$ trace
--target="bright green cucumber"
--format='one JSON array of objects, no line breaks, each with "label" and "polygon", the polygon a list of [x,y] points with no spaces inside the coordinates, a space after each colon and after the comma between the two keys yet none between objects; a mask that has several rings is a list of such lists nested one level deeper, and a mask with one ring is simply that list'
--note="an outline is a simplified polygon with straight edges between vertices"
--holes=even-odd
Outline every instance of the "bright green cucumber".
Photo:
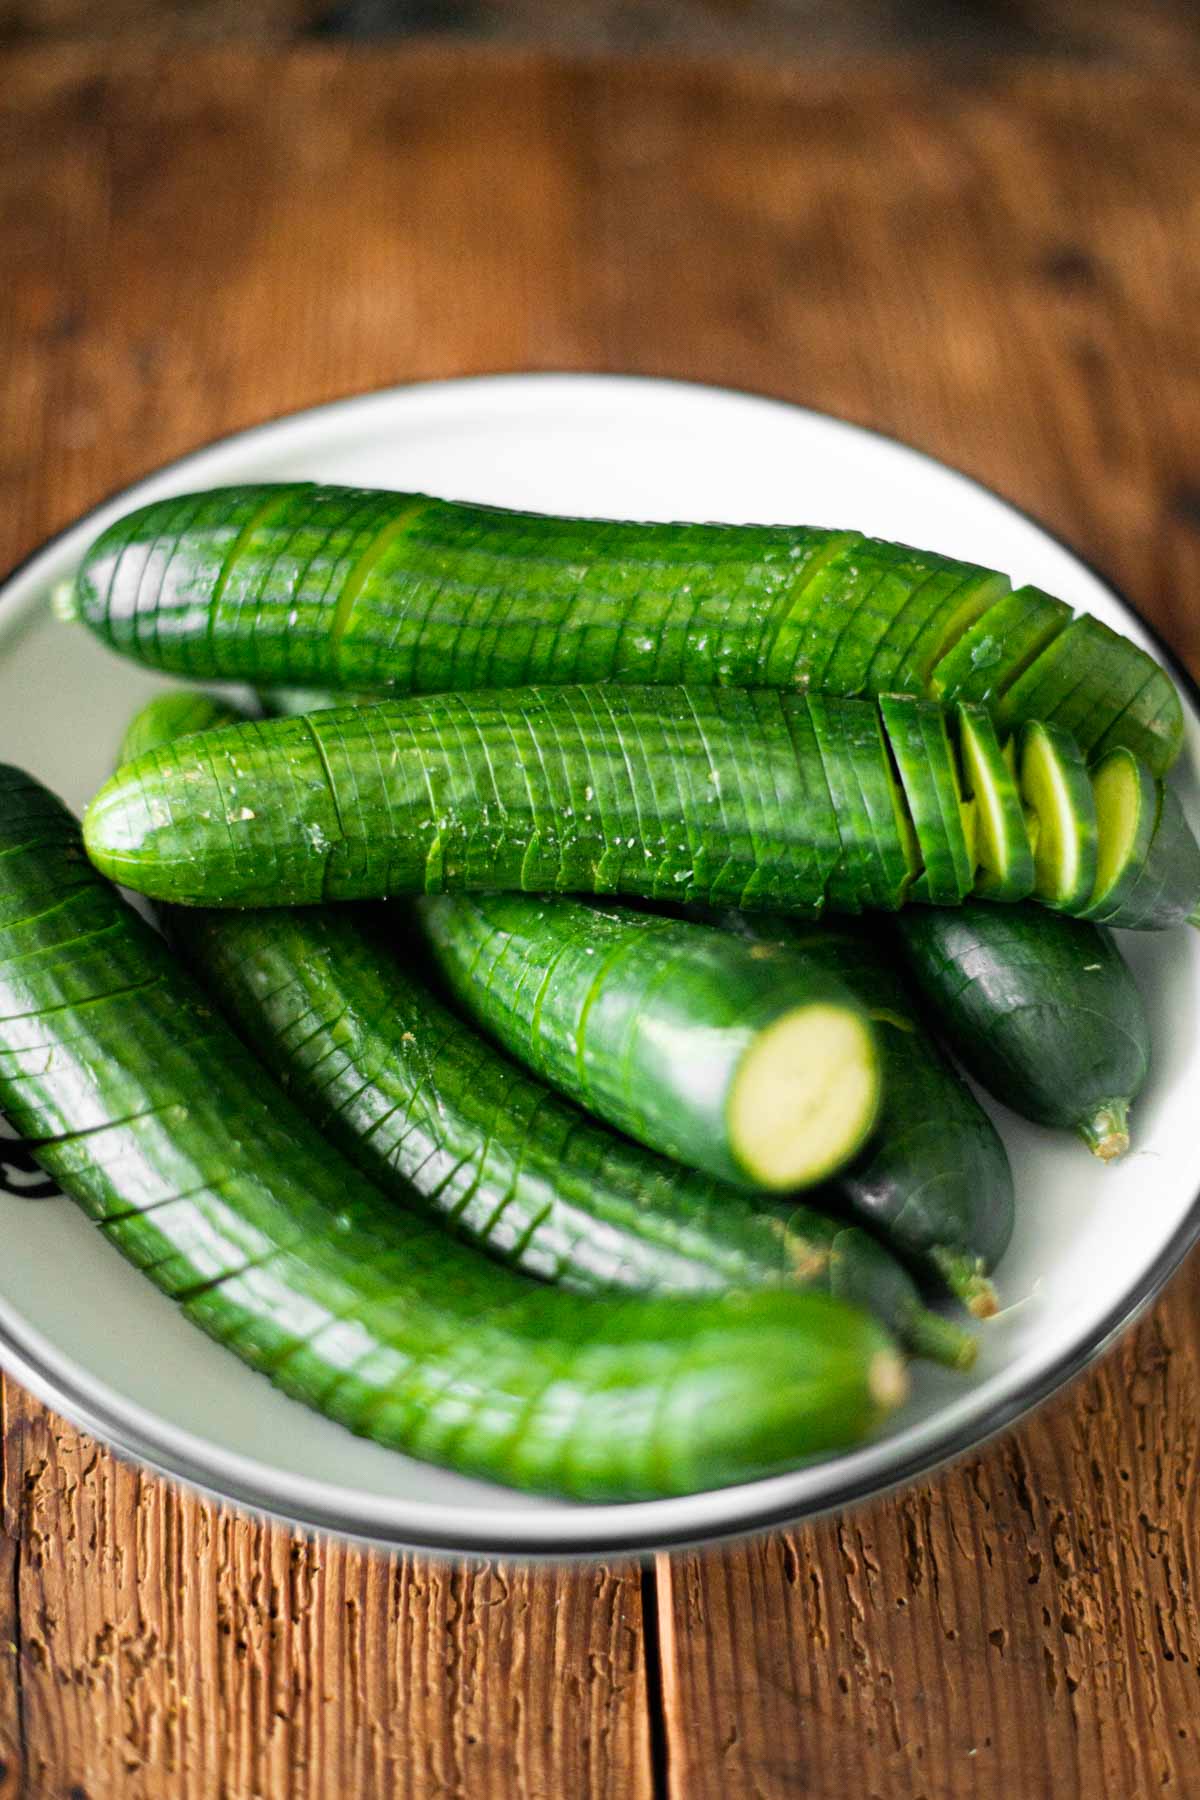
[{"label": "bright green cucumber", "polygon": [[876,1321],[824,1295],[768,1291],[697,1298],[583,1297],[532,1282],[495,1264],[379,1194],[326,1142],[207,1003],[159,938],[88,865],[71,815],[28,776],[0,770],[0,1104],[50,1173],[186,1314],[285,1390],[359,1432],[432,1461],[527,1488],[611,1500],[684,1492],[765,1475],[861,1438],[904,1392],[903,1365]]},{"label": "bright green cucumber", "polygon": [[893,1249],[949,1287],[979,1317],[989,1316],[998,1305],[989,1275],[1007,1248],[1013,1225],[1013,1183],[1007,1153],[990,1119],[924,1029],[892,960],[876,935],[848,923],[813,925],[775,917],[724,914],[723,924],[759,943],[781,942],[816,974],[840,980],[866,1008],[875,1023],[883,1058],[884,1100],[879,1126],[863,1154],[837,1177],[832,1188],[856,1214],[871,1224]]},{"label": "bright green cucumber", "polygon": [[[909,691],[927,697],[982,698],[978,686],[949,659],[967,633],[989,658],[987,693],[1003,693],[1009,725],[1068,706],[1108,748],[1123,741],[1161,775],[1182,744],[1182,713],[1170,680],[1140,648],[1085,619],[1079,682],[1066,694],[1051,642],[1041,647],[1046,598],[1033,589],[1013,613],[1007,579],[971,564],[845,531],[804,527],[653,524],[550,517],[404,494],[298,484],[223,489],[156,502],[116,521],[91,546],[67,603],[111,646],[157,668],[189,677],[397,693],[602,681],[823,689],[839,693]],[[1035,660],[1022,621],[1037,615]],[[1065,608],[1052,624],[1060,633],[1071,615]]]},{"label": "bright green cucumber", "polygon": [[[1182,743],[1182,719],[1177,692],[1167,673],[1142,653],[1130,658],[1130,642],[1090,615],[1081,616],[1055,637],[1004,693],[997,710],[998,727],[1010,731],[1023,722],[1038,720],[1057,726],[1075,738],[1087,758],[1096,759],[1119,745],[1130,749],[1159,776],[1169,767]],[[1167,743],[1175,747],[1164,759]]]},{"label": "bright green cucumber", "polygon": [[1082,921],[1057,916],[1040,908],[971,904],[955,911],[914,907],[896,921],[896,933],[910,976],[960,1059],[972,1075],[1013,1110],[1037,1122],[1078,1131],[1096,1155],[1107,1161],[1128,1148],[1128,1108],[1146,1082],[1150,1060],[1149,1026],[1136,984],[1108,933]]},{"label": "bright green cucumber", "polygon": [[[273,905],[446,891],[592,892],[799,912],[901,899],[911,856],[911,826],[899,803],[872,701],[782,694],[773,690],[598,686],[427,696],[228,727],[150,753],[119,771],[94,799],[84,824],[88,850],[104,873],[153,898],[190,904]],[[973,869],[972,835],[941,713],[915,701],[918,731],[904,734],[903,773],[926,865],[922,889],[961,897],[961,874]],[[858,787],[866,794],[863,758],[879,762],[872,805],[834,806],[830,762],[845,749],[821,744],[814,721],[839,708],[853,724]],[[1148,929],[1156,923],[1149,890],[1134,922]]]},{"label": "bright green cucumber", "polygon": [[1071,622],[1071,610],[1065,603],[1032,586],[1003,594],[955,642],[930,673],[929,697],[944,703],[954,701],[979,704],[985,708],[997,705],[1017,677]]},{"label": "bright green cucumber", "polygon": [[591,1112],[665,1155],[743,1188],[793,1191],[825,1179],[852,1158],[872,1129],[880,1102],[876,1041],[861,1007],[837,981],[802,968],[780,947],[745,943],[704,925],[665,916],[597,907],[571,900],[498,894],[441,896],[421,902],[420,914],[434,957],[455,996],[471,1018],[527,1066]]},{"label": "bright green cucumber", "polygon": [[[281,1077],[314,1123],[375,1181],[410,1205],[415,1200],[502,1261],[583,1292],[618,1287],[666,1292],[785,1284],[835,1293],[876,1313],[909,1351],[964,1369],[975,1359],[975,1341],[954,1323],[926,1310],[908,1273],[869,1234],[804,1207],[783,1214],[744,1199],[724,1185],[616,1138],[528,1075],[454,1017],[382,941],[397,934],[392,916],[337,909],[242,912],[169,909],[170,927],[237,1028]],[[126,738],[148,749],[173,741],[179,721],[188,727],[224,722],[231,709],[215,700],[205,710],[168,694],[151,702],[133,720]]]},{"label": "bright green cucumber", "polygon": [[946,715],[940,707],[904,695],[885,695],[879,703],[884,729],[893,753],[913,824],[922,869],[907,891],[911,898],[954,905],[971,892],[975,877],[975,863],[964,826],[961,779],[947,729]]}]

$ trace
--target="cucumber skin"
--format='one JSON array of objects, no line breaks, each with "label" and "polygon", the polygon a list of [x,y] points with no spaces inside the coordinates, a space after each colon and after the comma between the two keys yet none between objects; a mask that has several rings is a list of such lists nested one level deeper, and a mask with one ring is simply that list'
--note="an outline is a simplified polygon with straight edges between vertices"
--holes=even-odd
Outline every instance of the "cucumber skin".
[{"label": "cucumber skin", "polygon": [[[530,1069],[592,1113],[666,1156],[741,1188],[759,1188],[732,1140],[727,1112],[738,1070],[756,1035],[793,1008],[824,1000],[863,1018],[861,1008],[833,978],[809,974],[777,946],[751,946],[696,922],[561,899],[499,894],[428,898],[417,906],[427,943],[446,983],[467,1015]],[[833,1172],[825,1166],[813,1174],[813,1183]]]},{"label": "cucumber skin", "polygon": [[828,972],[845,984],[871,1015],[880,1041],[884,1097],[878,1129],[862,1155],[836,1178],[831,1188],[854,1213],[868,1222],[891,1248],[939,1284],[944,1273],[938,1253],[948,1253],[984,1276],[996,1267],[1010,1241],[1014,1219],[1014,1191],[1007,1151],[991,1120],[926,1031],[877,931],[848,925],[808,925],[785,918],[724,915],[723,923],[760,941],[780,941],[816,970]]},{"label": "cucumber skin", "polygon": [[539,1490],[609,1499],[683,1492],[775,1472],[805,1455],[854,1441],[879,1418],[881,1365],[890,1380],[888,1337],[875,1322],[822,1295],[767,1292],[698,1299],[598,1298],[587,1303],[499,1268],[378,1194],[327,1145],[206,1002],[154,932],[88,867],[71,814],[26,775],[0,767],[0,1103],[48,1170],[119,1247],[196,1322],[291,1394],[375,1440],[468,1472]]},{"label": "cucumber skin", "polygon": [[[937,662],[953,653],[953,630],[986,629],[988,612],[1008,593],[1005,581],[973,620],[958,617],[956,603],[989,576],[977,566],[848,532],[797,526],[668,525],[552,517],[402,494],[302,484],[225,489],[153,503],[113,523],[90,548],[75,583],[77,613],[112,647],[166,672],[188,677],[396,693],[601,681],[738,685],[871,693],[904,688],[932,699],[940,692]],[[1124,741],[1161,775],[1182,748],[1182,711],[1170,680],[1142,650],[1112,633],[1097,636],[1096,703],[1083,710],[1107,748]],[[1052,718],[1059,698],[1078,712],[1087,692],[1060,696],[1060,684],[1037,663],[1013,671]],[[1132,693],[1146,692],[1127,720],[1101,713],[1114,658],[1123,683],[1112,702],[1120,714]],[[1007,704],[1012,724],[1033,716],[1018,697]],[[957,692],[954,662],[940,684]]]},{"label": "cucumber skin", "polygon": [[1002,907],[973,902],[953,912],[915,907],[894,922],[895,937],[911,980],[960,1060],[984,1087],[1020,1115],[1043,1125],[1080,1130],[1114,1104],[1123,1112],[1144,1086],[1150,1067],[1150,1032],[1141,994],[1107,930],[1031,906]]}]

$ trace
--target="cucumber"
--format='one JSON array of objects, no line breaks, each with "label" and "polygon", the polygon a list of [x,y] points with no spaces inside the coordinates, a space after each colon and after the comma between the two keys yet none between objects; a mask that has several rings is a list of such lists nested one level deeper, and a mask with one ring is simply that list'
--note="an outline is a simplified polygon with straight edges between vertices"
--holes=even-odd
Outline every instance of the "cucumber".
[{"label": "cucumber", "polygon": [[547,1082],[644,1145],[741,1188],[792,1191],[822,1181],[855,1154],[874,1125],[879,1103],[879,1070],[874,1036],[861,1008],[837,981],[799,967],[783,948],[747,944],[696,922],[636,912],[605,910],[576,901],[502,895],[428,897],[419,907],[427,942],[448,985],[468,1016]]},{"label": "cucumber", "polygon": [[1101,760],[1091,775],[1097,826],[1097,868],[1092,892],[1086,906],[1078,909],[1078,916],[1100,921],[1126,907],[1146,868],[1161,811],[1158,785],[1131,753],[1120,747]]},{"label": "cucumber", "polygon": [[[1170,679],[1143,650],[1087,618],[1069,626],[1070,612],[1031,588],[1014,604],[1007,578],[976,566],[849,531],[793,526],[678,525],[558,518],[403,494],[296,483],[225,489],[151,503],[112,524],[91,546],[65,603],[111,646],[157,668],[188,677],[398,694],[558,683],[717,684],[978,699],[1003,691],[1007,729],[1069,701],[1106,748],[1126,742],[1159,776],[1182,747],[1182,712]],[[1074,692],[1064,695],[1055,644],[1074,629],[1087,651]]]},{"label": "cucumber", "polygon": [[1128,1109],[1146,1082],[1150,1060],[1149,1028],[1138,990],[1110,935],[1091,924],[1026,906],[1008,908],[972,903],[954,912],[914,907],[895,922],[895,932],[910,976],[960,1060],[977,1080],[1013,1110],[1038,1123],[1077,1131],[1097,1156],[1108,1161],[1128,1148]]},{"label": "cucumber", "polygon": [[1140,868],[1118,897],[1103,905],[1090,907],[1089,914],[1098,922],[1130,929],[1161,929],[1187,922],[1200,927],[1200,847],[1185,817],[1176,794],[1167,784],[1157,783],[1158,808],[1149,848]]},{"label": "cucumber", "polygon": [[172,689],[156,696],[142,707],[128,724],[117,756],[120,764],[131,762],[181,738],[225,725],[244,721],[246,714],[241,708],[222,698],[194,690]]},{"label": "cucumber", "polygon": [[1029,896],[1035,887],[1035,864],[1023,804],[1013,776],[1012,767],[1001,746],[989,714],[980,706],[964,704],[958,705],[959,744],[965,791],[970,795],[975,807],[975,892],[978,896],[1013,903]]},{"label": "cucumber", "polygon": [[989,1317],[998,1307],[990,1276],[1006,1249],[1013,1229],[1013,1182],[1006,1150],[991,1121],[922,1025],[894,964],[875,935],[848,923],[809,925],[789,918],[721,914],[723,925],[757,943],[782,942],[815,973],[842,981],[867,1010],[875,1025],[882,1054],[884,1099],[878,1130],[862,1155],[838,1175],[831,1188],[840,1201],[879,1232],[889,1247],[955,1294],[978,1317]]},{"label": "cucumber", "polygon": [[[152,752],[119,770],[92,802],[85,821],[86,845],[102,872],[151,898],[193,905],[280,905],[444,891],[592,892],[799,912],[901,899],[912,871],[910,826],[886,763],[889,748],[875,732],[875,703],[744,689],[593,686],[426,696],[222,728]],[[908,892],[962,898],[964,873],[973,873],[973,809],[964,803],[943,717],[920,702],[889,701],[892,748],[901,740],[905,793],[915,813],[925,873]],[[1092,800],[1089,781],[1066,794],[1052,776],[1073,754],[1059,733],[1034,727],[1031,740],[1054,752],[1027,758],[1022,781],[1046,811],[1039,896],[1059,905],[1087,904],[1094,879],[1096,844],[1084,886],[1082,850],[1063,860]],[[1181,821],[1176,875],[1144,885],[1136,911],[1109,920],[1149,928],[1178,920],[1175,889],[1187,888],[1196,848]],[[821,745],[814,720],[841,709],[852,728],[861,805],[832,797],[826,765],[848,753],[846,733]],[[879,760],[871,789],[864,769],[871,757]]]},{"label": "cucumber", "polygon": [[1058,728],[1036,722],[1025,727],[1019,752],[1020,794],[1034,815],[1033,850],[1035,873],[1034,894],[1045,905],[1073,914],[1087,906],[1095,886],[1099,851],[1095,797],[1087,766],[1075,741]]},{"label": "cucumber", "polygon": [[644,1498],[755,1478],[860,1439],[904,1394],[903,1365],[878,1322],[825,1295],[770,1291],[690,1298],[578,1297],[505,1270],[382,1196],[330,1147],[213,1010],[158,937],[86,863],[74,819],[28,776],[0,769],[0,1104],[41,1161],[114,1243],[196,1322],[285,1390],[359,1432],[423,1458],[525,1488],[603,1500]]},{"label": "cucumber", "polygon": [[[1094,759],[1121,745],[1129,749],[1158,776],[1166,772],[1182,744],[1182,720],[1177,693],[1167,673],[1150,659],[1129,658],[1129,642],[1091,615],[1082,615],[1056,636],[1005,692],[996,713],[999,728],[1008,731],[1029,720],[1039,720],[1064,730],[1077,740],[1086,757]],[[1172,753],[1163,760],[1167,745],[1175,745]]]}]

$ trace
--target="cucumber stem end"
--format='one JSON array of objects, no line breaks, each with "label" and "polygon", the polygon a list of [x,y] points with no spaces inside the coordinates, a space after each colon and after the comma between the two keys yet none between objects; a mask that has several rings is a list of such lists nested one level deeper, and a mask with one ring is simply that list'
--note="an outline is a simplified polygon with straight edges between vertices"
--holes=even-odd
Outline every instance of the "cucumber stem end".
[{"label": "cucumber stem end", "polygon": [[985,1274],[981,1260],[937,1246],[930,1253],[931,1259],[952,1293],[959,1299],[973,1317],[980,1319],[990,1318],[999,1311],[999,1303],[994,1286]]},{"label": "cucumber stem end", "polygon": [[1128,1127],[1128,1103],[1124,1101],[1113,1101],[1098,1107],[1091,1117],[1079,1123],[1078,1131],[1094,1155],[1105,1163],[1115,1160],[1128,1150],[1130,1141]]},{"label": "cucumber stem end", "polygon": [[978,1343],[975,1337],[956,1323],[929,1309],[915,1307],[899,1326],[899,1336],[905,1347],[913,1356],[936,1362],[944,1366],[962,1371],[969,1370],[975,1363],[978,1352]]}]

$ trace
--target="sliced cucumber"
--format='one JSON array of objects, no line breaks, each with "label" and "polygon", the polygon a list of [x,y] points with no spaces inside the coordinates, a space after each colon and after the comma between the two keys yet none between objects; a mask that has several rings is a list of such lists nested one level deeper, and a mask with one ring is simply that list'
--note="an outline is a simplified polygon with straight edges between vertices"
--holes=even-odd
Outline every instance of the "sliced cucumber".
[{"label": "sliced cucumber", "polygon": [[957,766],[941,708],[905,695],[889,695],[880,698],[880,710],[889,745],[894,753],[916,835],[924,870],[909,890],[912,898],[938,904],[957,904],[973,889],[974,867],[964,822],[963,801]]},{"label": "sliced cucumber", "polygon": [[1098,827],[1097,873],[1090,901],[1078,916],[1103,921],[1126,902],[1141,880],[1160,815],[1159,786],[1133,754],[1122,747],[1110,752],[1093,771],[1092,780]]},{"label": "sliced cucumber", "polygon": [[1020,747],[1020,791],[1037,820],[1034,842],[1035,897],[1060,911],[1073,914],[1088,906],[1096,880],[1098,845],[1096,806],[1087,766],[1075,740],[1056,727],[1036,721],[1025,728]]},{"label": "sliced cucumber", "polygon": [[958,708],[960,755],[966,790],[974,804],[975,830],[974,852],[977,871],[974,891],[978,896],[999,901],[1019,901],[1033,892],[1036,870],[1024,810],[1010,761],[1000,744],[989,714],[979,705],[962,705]]},{"label": "sliced cucumber", "polygon": [[985,618],[990,616],[995,606],[1004,604],[1010,589],[1009,578],[976,569],[966,583],[961,584],[949,601],[919,633],[895,668],[894,685],[897,690],[916,692],[928,698],[936,697],[931,684],[934,671]]},{"label": "sliced cucumber", "polygon": [[1026,587],[1003,595],[939,658],[929,677],[929,697],[945,702],[959,700],[991,705],[1071,620],[1071,610],[1065,603],[1033,587]]}]

